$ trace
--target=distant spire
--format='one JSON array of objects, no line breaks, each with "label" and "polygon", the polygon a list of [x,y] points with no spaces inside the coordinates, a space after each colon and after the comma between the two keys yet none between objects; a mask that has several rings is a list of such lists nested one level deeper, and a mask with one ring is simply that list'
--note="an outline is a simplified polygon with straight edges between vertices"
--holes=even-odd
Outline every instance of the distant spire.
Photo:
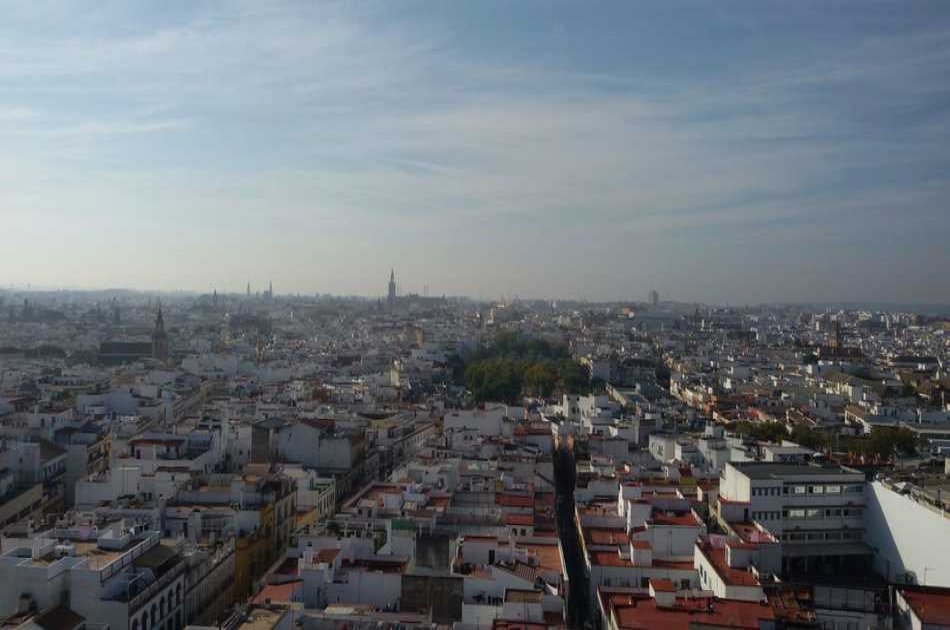
[{"label": "distant spire", "polygon": [[152,357],[161,362],[166,363],[168,359],[168,338],[164,328],[164,321],[162,307],[160,299],[158,301],[158,310],[155,324],[155,328],[152,334]]}]

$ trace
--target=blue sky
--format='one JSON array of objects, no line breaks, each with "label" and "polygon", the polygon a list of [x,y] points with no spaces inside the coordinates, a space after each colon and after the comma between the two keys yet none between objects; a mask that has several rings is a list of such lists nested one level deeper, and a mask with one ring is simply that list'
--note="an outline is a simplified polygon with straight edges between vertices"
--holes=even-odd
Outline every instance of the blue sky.
[{"label": "blue sky", "polygon": [[645,299],[651,287],[670,299],[741,303],[838,300],[950,302],[950,4],[939,2],[412,2],[256,3],[169,2],[0,3],[0,282],[53,286],[239,290],[274,279],[275,290],[379,295],[394,265],[404,290],[479,296]]}]

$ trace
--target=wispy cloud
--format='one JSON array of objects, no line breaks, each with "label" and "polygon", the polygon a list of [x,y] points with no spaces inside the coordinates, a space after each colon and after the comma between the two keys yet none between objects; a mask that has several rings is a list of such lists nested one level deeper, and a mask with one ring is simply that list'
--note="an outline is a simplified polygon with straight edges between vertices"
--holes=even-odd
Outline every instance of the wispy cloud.
[{"label": "wispy cloud", "polygon": [[[472,39],[464,28],[423,12],[410,17],[385,4],[300,4],[292,2],[196,7],[153,15],[112,6],[93,13],[65,5],[55,30],[33,8],[17,8],[0,27],[0,136],[19,158],[0,179],[0,206],[6,210],[99,218],[109,231],[109,213],[121,213],[125,229],[179,230],[281,241],[271,266],[301,290],[324,281],[279,260],[281,252],[320,241],[322,262],[353,268],[366,264],[364,247],[386,258],[383,268],[406,256],[409,274],[432,274],[430,262],[406,251],[439,245],[447,289],[479,293],[482,283],[514,292],[522,285],[552,296],[587,289],[590,297],[606,297],[616,290],[617,276],[598,282],[565,279],[557,260],[522,261],[515,235],[558,249],[581,278],[596,277],[598,268],[636,269],[629,282],[648,282],[650,277],[685,283],[708,265],[709,239],[771,238],[777,251],[824,255],[823,233],[879,235],[890,212],[895,229],[909,235],[908,221],[942,222],[933,212],[949,168],[950,28],[909,22],[893,29],[797,13],[798,41],[772,9],[731,12],[717,7],[715,27],[749,40],[728,54],[695,47],[690,54],[720,53],[729,64],[712,73],[654,71],[650,66],[691,47],[689,36],[672,34],[659,50],[615,50],[606,64],[561,54],[525,24],[523,55],[495,52],[497,34],[485,30]],[[770,277],[725,256],[722,263],[747,286],[769,287]],[[221,265],[247,275],[249,261],[222,247]],[[354,290],[370,290],[374,279],[349,274],[334,278]],[[478,251],[494,253],[474,275],[455,262],[479,259]],[[186,251],[181,257],[184,276],[198,282]],[[639,24],[620,20],[613,28],[635,30]],[[773,34],[787,45],[768,46]]]}]

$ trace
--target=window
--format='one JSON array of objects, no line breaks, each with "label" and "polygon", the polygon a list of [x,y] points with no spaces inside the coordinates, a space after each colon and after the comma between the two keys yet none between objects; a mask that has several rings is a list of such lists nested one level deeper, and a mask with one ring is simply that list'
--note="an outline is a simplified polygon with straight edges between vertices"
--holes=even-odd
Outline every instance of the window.
[{"label": "window", "polygon": [[819,485],[815,485],[810,487],[810,493],[815,494],[824,494],[824,486]]},{"label": "window", "polygon": [[795,495],[802,495],[806,494],[806,486],[802,485],[797,485],[792,488]]},{"label": "window", "polygon": [[829,494],[840,494],[842,489],[841,485],[829,485],[825,487],[825,492]]}]

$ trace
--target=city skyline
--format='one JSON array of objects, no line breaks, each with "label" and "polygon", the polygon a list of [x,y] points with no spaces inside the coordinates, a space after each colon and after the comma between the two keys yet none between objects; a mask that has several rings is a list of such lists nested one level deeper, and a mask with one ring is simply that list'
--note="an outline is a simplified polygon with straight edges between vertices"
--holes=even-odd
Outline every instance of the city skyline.
[{"label": "city skyline", "polygon": [[[651,304],[652,296],[648,293],[645,297],[635,294],[613,299],[593,300],[576,297],[553,298],[545,296],[515,295],[469,295],[447,291],[437,293],[423,283],[420,290],[397,288],[397,297],[443,298],[454,301],[458,300],[484,304],[529,303],[606,305],[641,304],[660,309],[671,307],[677,309],[698,307],[736,309],[777,308],[786,307],[807,309],[822,308],[828,312],[836,310],[842,311],[906,312],[939,317],[950,314],[950,303],[928,302],[864,301],[833,301],[716,302],[682,299],[668,299],[660,294],[659,306]],[[214,296],[221,298],[249,298],[255,300],[277,298],[284,300],[309,299],[361,300],[368,302],[383,302],[387,300],[387,291],[370,294],[306,291],[284,292],[270,288],[246,283],[242,289],[212,287],[205,289],[160,289],[144,287],[109,287],[79,288],[66,286],[12,285],[0,285],[0,302],[5,292],[22,295],[41,295],[46,299],[60,294],[80,296],[89,294],[126,295],[140,299],[187,298],[203,299]]]},{"label": "city skyline", "polygon": [[436,294],[591,300],[643,299],[655,287],[666,300],[724,303],[863,301],[943,303],[950,301],[947,195],[950,31],[946,5],[920,2],[898,12],[888,5],[642,4],[410,4],[164,4],[161,10],[99,5],[9,6],[0,33],[8,45],[0,58],[0,136],[8,149],[0,160],[0,284],[210,290],[273,282],[285,292],[386,295],[377,270],[395,267]]}]

